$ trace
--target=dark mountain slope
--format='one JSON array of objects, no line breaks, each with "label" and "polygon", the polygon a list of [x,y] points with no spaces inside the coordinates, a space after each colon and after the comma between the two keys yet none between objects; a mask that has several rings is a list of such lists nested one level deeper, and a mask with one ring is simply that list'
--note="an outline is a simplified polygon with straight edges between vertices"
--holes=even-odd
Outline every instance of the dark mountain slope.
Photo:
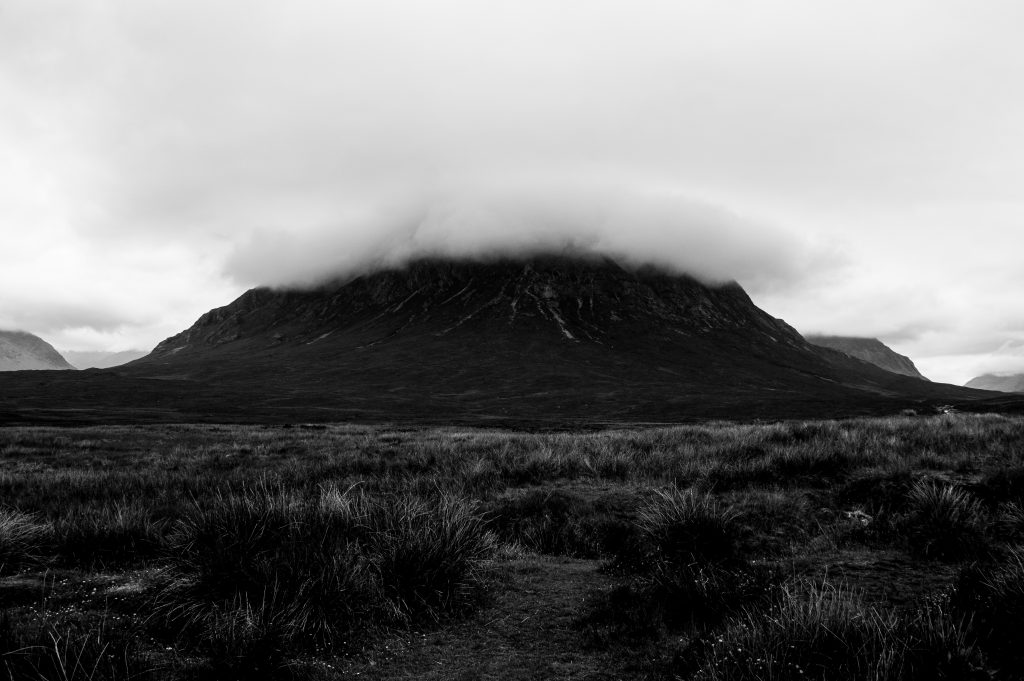
[{"label": "dark mountain slope", "polygon": [[34,334],[21,331],[8,331],[0,330],[0,371],[37,370],[68,370],[74,368],[48,343]]},{"label": "dark mountain slope", "polygon": [[888,371],[928,381],[918,370],[911,359],[894,351],[879,340],[874,338],[835,336],[809,335],[805,338],[812,344],[836,350],[855,358],[863,360]]},{"label": "dark mountain slope", "polygon": [[374,410],[377,402],[439,414],[466,410],[496,417],[542,411],[586,416],[589,410],[638,418],[664,416],[695,402],[728,403],[758,399],[801,401],[873,396],[931,395],[928,384],[902,379],[808,344],[794,329],[756,308],[739,285],[707,286],[691,278],[648,269],[632,272],[607,259],[590,260],[551,257],[483,263],[428,260],[308,291],[251,290],[230,305],[205,314],[192,328],[160,344],[150,356],[129,366],[134,376],[238,379],[257,370],[275,385],[276,399],[286,401],[308,397]]},{"label": "dark mountain slope", "polygon": [[[889,413],[902,407],[977,398],[985,393],[898,376],[832,350],[811,345],[789,326],[758,309],[738,285],[707,286],[691,278],[647,269],[632,272],[607,259],[545,257],[485,263],[427,260],[306,291],[251,290],[227,306],[210,311],[187,330],[161,343],[149,356],[118,368],[102,381],[130,385],[138,404],[179,413],[182,420],[320,421],[325,420],[398,421],[552,426],[646,421],[668,422],[715,418],[751,419]],[[117,390],[108,388],[111,408],[118,408]]]}]

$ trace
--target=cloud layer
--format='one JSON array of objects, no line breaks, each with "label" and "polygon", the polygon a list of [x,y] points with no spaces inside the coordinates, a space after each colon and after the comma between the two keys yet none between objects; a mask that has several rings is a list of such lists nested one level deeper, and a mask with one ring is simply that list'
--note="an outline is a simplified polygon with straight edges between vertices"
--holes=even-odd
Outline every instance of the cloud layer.
[{"label": "cloud layer", "polygon": [[741,279],[755,289],[778,289],[807,278],[808,274],[834,264],[838,257],[825,251],[806,236],[748,219],[719,207],[667,194],[626,188],[620,185],[502,182],[499,186],[465,181],[453,190],[382,206],[341,223],[291,232],[278,230],[258,231],[238,246],[226,263],[227,273],[240,282],[283,286],[311,284],[330,278],[345,277],[377,266],[398,264],[422,256],[483,257],[554,251],[598,252],[616,257],[627,264],[653,264],[713,281]]}]

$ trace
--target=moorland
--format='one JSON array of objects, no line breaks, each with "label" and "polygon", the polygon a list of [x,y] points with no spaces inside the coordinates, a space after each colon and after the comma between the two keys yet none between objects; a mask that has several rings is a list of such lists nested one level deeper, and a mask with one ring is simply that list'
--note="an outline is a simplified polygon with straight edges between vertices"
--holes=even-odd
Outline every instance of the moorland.
[{"label": "moorland", "polygon": [[0,677],[15,679],[704,679],[1018,679],[1024,672],[1020,625],[1024,606],[1024,418],[996,414],[906,414],[898,417],[620,428],[569,433],[430,427],[329,425],[162,425],[0,428]]}]

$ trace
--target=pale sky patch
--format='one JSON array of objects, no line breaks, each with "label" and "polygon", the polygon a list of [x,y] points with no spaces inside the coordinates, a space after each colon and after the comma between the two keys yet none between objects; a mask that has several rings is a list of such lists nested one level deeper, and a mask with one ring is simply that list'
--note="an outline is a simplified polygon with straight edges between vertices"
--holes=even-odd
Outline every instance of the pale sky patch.
[{"label": "pale sky patch", "polygon": [[379,0],[269,2],[265,0],[10,0],[0,3],[0,316],[0,326],[32,330],[63,350],[148,348],[254,285],[300,283],[426,252],[468,253],[575,242],[744,284],[757,303],[802,331],[877,336],[913,359],[930,378],[961,383],[979,372],[1020,369],[1018,345],[1023,339],[1024,237],[1024,5],[1008,0],[752,1],[515,2]]}]

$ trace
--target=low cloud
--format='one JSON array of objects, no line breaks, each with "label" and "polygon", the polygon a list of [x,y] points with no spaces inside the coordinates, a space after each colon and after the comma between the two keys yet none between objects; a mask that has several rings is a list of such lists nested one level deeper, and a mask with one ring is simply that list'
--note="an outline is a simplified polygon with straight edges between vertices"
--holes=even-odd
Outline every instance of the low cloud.
[{"label": "low cloud", "polygon": [[394,200],[344,221],[313,230],[254,230],[227,260],[226,272],[240,283],[279,286],[300,286],[351,276],[376,267],[400,265],[418,257],[483,258],[544,252],[601,253],[628,265],[652,264],[714,282],[737,280],[754,290],[785,288],[822,269],[833,267],[839,258],[811,238],[740,215],[713,204],[695,201],[670,193],[635,190],[613,185],[576,185],[524,182],[491,186],[471,184],[412,200]]}]

